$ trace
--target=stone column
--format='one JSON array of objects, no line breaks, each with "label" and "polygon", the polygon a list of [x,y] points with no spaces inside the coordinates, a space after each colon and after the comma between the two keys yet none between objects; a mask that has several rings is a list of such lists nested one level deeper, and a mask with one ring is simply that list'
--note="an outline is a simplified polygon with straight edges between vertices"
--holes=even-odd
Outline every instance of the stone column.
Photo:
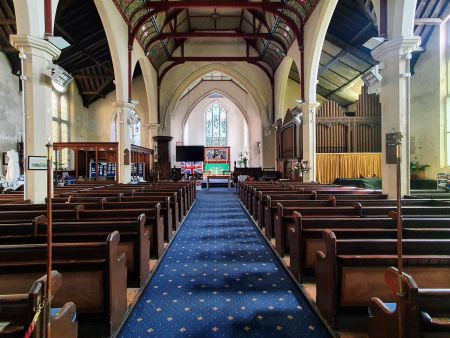
[{"label": "stone column", "polygon": [[410,104],[410,90],[409,86],[410,74],[410,68],[409,61],[411,57],[411,53],[419,47],[420,43],[420,37],[411,36],[413,37],[401,37],[386,41],[377,47],[372,52],[372,56],[377,60],[381,62],[382,76],[380,97],[382,113],[381,120],[382,156],[381,162],[382,174],[382,185],[383,193],[388,195],[389,198],[396,198],[397,185],[396,176],[396,164],[386,164],[386,133],[399,132],[403,135],[401,151],[401,195],[409,194],[409,184],[410,174],[409,170],[410,154],[409,144]]},{"label": "stone column", "polygon": [[52,97],[52,84],[48,67],[60,54],[60,50],[46,40],[36,37],[25,35],[10,35],[11,44],[19,51],[24,65],[23,74],[25,78],[22,95],[24,96],[24,129],[25,133],[24,146],[24,162],[25,184],[24,191],[25,199],[29,199],[33,203],[44,203],[47,196],[46,177],[46,171],[40,170],[28,170],[28,156],[47,156],[47,150],[45,146],[52,137],[52,107],[51,103]]},{"label": "stone column", "polygon": [[303,159],[309,161],[311,166],[310,172],[305,174],[303,178],[303,182],[310,182],[316,180],[316,170],[317,172],[316,163],[316,110],[319,105],[319,102],[304,102],[299,105],[303,113],[303,122],[302,126],[303,130]]},{"label": "stone column", "polygon": [[130,127],[131,129],[130,113],[135,109],[135,105],[132,103],[122,101],[119,101],[112,103],[118,117],[118,131],[119,151],[118,157],[119,161],[118,165],[119,171],[119,183],[129,183],[131,180],[131,142]]}]

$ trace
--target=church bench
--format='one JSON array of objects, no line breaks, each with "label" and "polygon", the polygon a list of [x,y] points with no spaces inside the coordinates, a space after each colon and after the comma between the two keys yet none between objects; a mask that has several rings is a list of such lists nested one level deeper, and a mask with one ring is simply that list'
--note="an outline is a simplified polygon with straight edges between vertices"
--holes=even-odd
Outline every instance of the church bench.
[{"label": "church bench", "polygon": [[[407,205],[402,207],[402,214],[406,216],[422,217],[433,216],[442,217],[446,217],[450,216],[450,206],[435,206]],[[397,210],[395,206],[362,206],[362,215],[371,217],[372,216],[381,216],[383,217],[389,213],[389,212]]]},{"label": "church bench", "polygon": [[[288,227],[289,236],[288,234],[290,257],[290,269],[295,278],[302,281],[305,271],[314,269],[316,261],[316,252],[321,251],[326,254],[326,250],[322,235],[323,230],[328,229],[334,232],[335,236],[339,239],[344,238],[360,238],[380,238],[395,239],[397,234],[395,218],[340,218],[302,217],[299,212],[294,212],[294,224]],[[450,218],[447,222],[447,227],[442,220],[433,218],[420,222],[416,219],[415,220],[405,219],[403,236],[410,239],[445,238],[450,238]]]},{"label": "church bench", "polygon": [[135,186],[134,189],[124,189],[126,188],[117,189],[118,186],[114,186],[115,190],[103,190],[100,192],[105,193],[111,192],[116,193],[121,192],[125,196],[129,196],[133,197],[138,196],[144,196],[149,193],[158,193],[156,192],[167,193],[173,192],[177,193],[178,203],[183,206],[183,211],[182,215],[184,216],[188,209],[189,210],[191,201],[188,195],[187,191],[186,186],[178,187],[174,186],[174,187],[155,187],[149,186],[151,187],[145,187]]},{"label": "church bench", "polygon": [[[47,209],[41,210],[24,210],[19,212],[15,211],[0,211],[0,224],[15,222],[30,222],[36,217],[42,215],[47,214]],[[54,210],[52,213],[54,220],[76,220],[76,211],[79,207],[78,205],[75,209],[65,210]]]},{"label": "church bench", "polygon": [[240,198],[244,205],[248,204],[247,203],[247,195],[249,190],[260,187],[262,189],[266,188],[269,189],[275,189],[281,187],[277,185],[270,182],[263,182],[265,183],[257,182],[250,182],[252,183],[245,182],[241,182],[239,186],[239,194]]},{"label": "church bench", "polygon": [[294,212],[298,212],[306,217],[329,217],[333,218],[338,217],[361,217],[361,205],[357,203],[351,207],[304,207],[300,205],[296,206],[285,206],[281,203],[277,203],[277,213],[274,218],[275,248],[278,254],[282,257],[288,248],[288,240],[287,238],[289,234],[288,229],[294,222]]},{"label": "church bench", "polygon": [[369,195],[351,194],[347,195],[343,194],[339,195],[317,194],[315,191],[310,194],[286,194],[285,196],[282,194],[266,194],[266,199],[263,198],[262,206],[263,210],[262,213],[263,221],[262,223],[265,229],[265,234],[271,238],[274,236],[274,219],[277,214],[277,203],[291,203],[287,201],[319,200],[336,200],[336,206],[350,206],[357,202],[366,205],[377,205],[379,200],[380,205],[384,205],[387,197],[386,195]]},{"label": "church bench", "polygon": [[281,188],[277,187],[279,188],[274,188],[270,190],[264,189],[260,189],[254,188],[247,190],[247,195],[244,200],[244,204],[250,215],[254,217],[257,213],[258,197],[261,192],[262,194],[269,193],[286,193],[290,192],[292,194],[303,194],[303,190],[297,190],[295,191],[289,188]]},{"label": "church bench", "polygon": [[[10,204],[6,205],[0,205],[0,212],[5,211],[15,211],[19,212],[23,211],[46,210],[47,208],[47,204]],[[77,203],[57,203],[53,202],[52,207],[53,210],[75,210],[78,205],[82,204],[85,209],[97,209],[101,208],[101,201],[99,202]]]},{"label": "church bench", "polygon": [[[147,279],[149,274],[150,238],[149,230],[145,230],[145,215],[140,215],[137,220],[129,221],[75,222],[53,222],[53,242],[58,243],[70,242],[74,243],[83,242],[98,242],[105,241],[109,234],[115,231],[119,231],[120,235],[119,251],[126,254],[126,261],[129,287],[142,286]],[[46,243],[47,239],[47,219],[44,215],[34,219],[32,223],[4,224],[0,225],[0,244],[29,244]]]},{"label": "church bench", "polygon": [[71,195],[67,196],[69,197],[53,197],[52,199],[53,203],[75,203],[80,204],[101,203],[102,200],[110,202],[116,202],[120,201],[119,196],[111,197],[74,197]]},{"label": "church bench", "polygon": [[[172,214],[172,222],[173,230],[177,230],[181,222],[180,215],[180,209],[178,205],[178,201],[176,199],[173,194],[169,193],[170,194],[165,194],[157,195],[159,194],[135,197],[125,196],[122,201],[125,202],[140,202],[151,201],[149,202],[158,201],[163,201],[168,199],[170,207]],[[163,207],[163,204],[160,206]]]},{"label": "church bench", "polygon": [[174,227],[172,220],[172,211],[170,207],[170,197],[166,197],[164,198],[159,198],[153,201],[148,200],[146,201],[135,201],[109,202],[105,202],[101,205],[103,210],[118,209],[142,209],[155,208],[158,203],[160,206],[161,213],[164,217],[164,240],[168,242],[172,239]]},{"label": "church bench", "polygon": [[[313,197],[310,199],[328,199],[328,195],[344,196],[351,195],[351,196],[356,195],[355,199],[360,198],[360,196],[376,196],[377,199],[381,194],[372,194],[371,191],[357,190],[359,191],[351,190],[339,190],[321,189],[323,190],[310,189],[298,186],[297,187],[291,186],[291,192],[286,192],[274,190],[270,191],[253,189],[253,205],[255,209],[247,208],[256,220],[261,215],[261,211],[259,203],[259,200],[266,201],[268,195],[276,194],[281,195],[285,194],[290,196],[293,194],[311,194]],[[342,199],[344,198],[338,197],[334,197],[337,198]],[[292,190],[297,189],[299,190]],[[320,196],[325,195],[327,196]]]},{"label": "church bench", "polygon": [[[63,275],[64,282],[53,299],[53,305],[59,307],[70,301],[74,302],[77,307],[77,316],[80,322],[94,321],[104,325],[107,336],[112,336],[120,325],[127,309],[126,267],[125,254],[120,254],[118,248],[120,237],[119,232],[112,232],[105,242],[79,243],[54,243],[53,248],[53,267]],[[47,244],[32,244],[30,245],[0,245],[0,294],[9,293],[19,293],[22,289],[30,286],[36,278],[46,270]]]},{"label": "church bench", "polygon": [[161,194],[168,193],[172,193],[177,194],[177,198],[179,206],[182,207],[182,214],[180,214],[184,217],[187,213],[190,208],[189,200],[186,193],[183,189],[159,189],[161,188],[153,189],[153,188],[150,190],[146,190],[142,192],[136,193],[133,195],[137,197],[150,195],[159,193]]},{"label": "church bench", "polygon": [[[366,309],[372,297],[378,297],[385,301],[392,301],[393,297],[384,283],[384,272],[388,267],[397,265],[397,241],[393,239],[336,239],[335,233],[326,229],[323,234],[326,250],[326,254],[321,251],[317,252],[315,273],[316,277],[316,303],[324,318],[336,329],[338,322],[338,315],[349,310],[358,310]],[[446,287],[450,278],[450,239],[405,239],[403,243],[404,263],[405,271],[413,276],[421,287],[434,288]]]},{"label": "church bench", "polygon": [[286,190],[289,188],[280,188],[271,190],[265,189],[259,190],[254,187],[250,194],[249,199],[249,204],[248,210],[255,220],[258,220],[258,212],[259,202],[261,198],[270,194],[277,194],[296,195],[305,194],[301,188],[296,190],[292,189]]},{"label": "church bench", "polygon": [[179,211],[177,217],[180,224],[187,212],[187,208],[186,210],[183,197],[177,192],[160,192],[152,191],[150,192],[142,193],[137,196],[133,196],[133,201],[142,200],[143,200],[148,197],[171,197],[171,204],[172,208],[177,208],[175,209]]},{"label": "church bench", "polygon": [[[21,290],[17,290],[13,293],[0,294],[0,337],[9,338],[23,338],[31,323],[35,314],[37,314],[41,305],[45,299],[45,291],[47,279],[45,275],[34,282],[31,287],[26,286]],[[51,327],[52,336],[57,337],[76,338],[78,333],[78,326],[75,320],[76,314],[76,307],[74,303],[69,302],[59,308],[52,308]],[[38,318],[34,329],[31,338],[37,338],[44,337],[46,329],[45,311],[43,308]],[[50,276],[52,285],[52,294],[56,294],[62,283],[62,278],[60,273],[56,271],[52,271]]]},{"label": "church bench", "polygon": [[[176,204],[178,208],[179,222],[181,222],[181,220],[185,215],[187,211],[183,196],[181,195],[179,190],[175,191],[166,191],[168,190],[161,191],[153,190],[149,190],[145,192],[136,192],[132,194],[124,193],[123,192],[119,194],[119,201],[123,201],[126,196],[128,199],[133,198],[133,200],[139,200],[146,197],[163,197],[170,196],[175,202],[171,204],[173,206]],[[82,195],[71,195],[75,198],[95,197],[96,193],[91,193],[87,194],[83,193]],[[115,192],[111,194],[103,192],[101,194],[102,197],[106,197],[108,201],[112,201],[110,197],[117,196]]]},{"label": "church bench", "polygon": [[277,203],[279,202],[287,206],[291,204],[294,205],[302,205],[306,206],[311,205],[322,206],[334,206],[332,200],[336,199],[329,195],[327,200],[317,200],[317,195],[311,194],[289,194],[267,193],[261,193],[258,205],[258,224],[260,228],[264,227],[266,236],[270,236],[269,238],[273,237],[274,234],[273,229],[274,219],[277,209]]},{"label": "church bench", "polygon": [[[403,273],[401,276],[402,290],[404,295],[403,301],[397,296],[395,302],[387,304],[377,297],[372,298],[369,307],[369,338],[393,338],[399,336],[398,327],[399,307],[404,303],[404,323],[403,328],[404,336],[411,338],[420,338],[429,335],[441,337],[450,335],[450,288],[420,288],[409,274]],[[385,273],[385,280],[394,295],[399,294],[399,274],[397,268],[390,268]]]},{"label": "church bench", "polygon": [[161,207],[159,203],[157,203],[154,208],[140,209],[122,209],[100,210],[77,210],[76,217],[77,221],[91,222],[104,221],[110,220],[112,222],[127,220],[136,220],[141,214],[145,214],[146,218],[145,226],[145,230],[149,231],[150,237],[150,254],[155,257],[160,258],[164,251],[164,218],[161,214]]},{"label": "church bench", "polygon": [[60,195],[54,197],[60,198],[64,198],[64,197],[68,198],[72,195],[72,198],[84,198],[88,197],[101,198],[105,197],[108,198],[114,197],[112,198],[117,198],[121,199],[121,197],[125,194],[123,191],[115,192],[114,191],[108,192],[98,191],[92,190],[94,191],[73,192],[72,192],[65,194],[58,194]]},{"label": "church bench", "polygon": [[196,188],[194,180],[189,182],[185,182],[177,183],[179,182],[165,183],[158,183],[152,184],[151,188],[154,189],[162,188],[163,189],[167,188],[180,187],[185,187],[187,190],[189,200],[188,201],[190,206],[192,205],[196,198]]}]

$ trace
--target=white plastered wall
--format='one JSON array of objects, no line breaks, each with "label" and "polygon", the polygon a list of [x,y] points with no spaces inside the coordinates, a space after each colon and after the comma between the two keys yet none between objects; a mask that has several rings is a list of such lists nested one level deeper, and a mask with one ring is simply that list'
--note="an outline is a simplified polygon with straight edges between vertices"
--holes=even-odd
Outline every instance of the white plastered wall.
[{"label": "white plastered wall", "polygon": [[439,172],[450,173],[450,168],[447,163],[446,148],[446,124],[447,120],[446,113],[447,109],[448,85],[448,77],[450,49],[450,39],[449,34],[450,24],[448,23],[435,27],[432,35],[427,44],[425,52],[421,54],[419,59],[415,67],[415,73],[411,79],[411,161],[418,161],[422,164],[427,164],[432,167],[425,169],[426,178],[432,179],[436,179]]},{"label": "white plastered wall", "polygon": [[[174,138],[174,142],[171,143],[172,149],[172,163],[175,163],[175,147],[177,142],[185,142],[185,126],[188,125],[188,143],[191,145],[205,145],[204,128],[204,118],[203,116],[205,108],[215,100],[223,104],[229,114],[228,119],[229,126],[228,129],[229,134],[228,141],[231,151],[231,161],[237,160],[237,155],[241,152],[247,151],[250,152],[250,159],[249,166],[258,167],[262,165],[262,159],[265,154],[260,154],[257,147],[257,142],[260,142],[264,149],[262,137],[262,123],[256,106],[247,93],[241,88],[231,81],[203,81],[188,94],[181,99],[170,119],[171,129],[171,134]],[[244,143],[243,134],[243,120],[248,125],[248,138]],[[223,98],[213,99],[208,97],[213,93],[217,93],[223,96]],[[244,148],[247,142],[248,147]]]}]

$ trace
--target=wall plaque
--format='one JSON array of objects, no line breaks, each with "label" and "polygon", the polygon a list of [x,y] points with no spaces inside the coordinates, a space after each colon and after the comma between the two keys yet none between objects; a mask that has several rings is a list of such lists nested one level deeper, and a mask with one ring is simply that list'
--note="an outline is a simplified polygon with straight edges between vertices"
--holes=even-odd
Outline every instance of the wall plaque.
[{"label": "wall plaque", "polygon": [[129,149],[125,149],[124,152],[124,165],[130,165],[130,153]]}]

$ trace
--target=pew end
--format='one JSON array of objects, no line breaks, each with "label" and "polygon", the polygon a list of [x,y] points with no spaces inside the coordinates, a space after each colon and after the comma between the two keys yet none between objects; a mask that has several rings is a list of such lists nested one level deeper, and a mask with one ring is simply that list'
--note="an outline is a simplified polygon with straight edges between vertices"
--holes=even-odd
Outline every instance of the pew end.
[{"label": "pew end", "polygon": [[[316,303],[318,308],[325,319],[331,327],[336,328],[337,326],[337,309],[338,305],[336,296],[338,292],[337,273],[336,266],[333,262],[336,258],[336,236],[331,230],[323,230],[323,238],[325,243],[326,253],[317,250],[316,257],[316,266],[315,270],[316,278],[316,288],[317,292],[316,299]],[[330,293],[334,296],[331,297],[326,293]],[[328,290],[325,292],[323,291],[319,292],[319,290]]]}]

